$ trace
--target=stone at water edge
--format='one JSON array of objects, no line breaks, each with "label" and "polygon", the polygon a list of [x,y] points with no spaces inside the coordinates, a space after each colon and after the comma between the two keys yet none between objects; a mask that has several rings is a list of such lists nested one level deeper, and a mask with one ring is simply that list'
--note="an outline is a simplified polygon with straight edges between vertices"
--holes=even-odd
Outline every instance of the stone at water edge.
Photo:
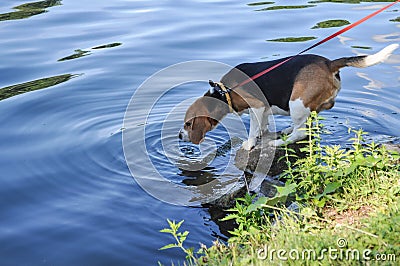
[{"label": "stone at water edge", "polygon": [[[276,176],[282,174],[287,168],[286,160],[281,158],[285,156],[284,146],[276,147],[266,147],[262,149],[259,142],[252,150],[248,151],[241,148],[237,151],[235,159],[235,165],[240,169],[245,171],[254,172],[260,159],[272,157],[273,155],[273,160],[270,168],[267,173],[267,176]],[[288,145],[288,149],[292,149],[295,153],[298,158],[291,156],[289,159],[292,164],[299,158],[305,158],[305,153],[300,150],[308,144],[302,143],[294,143]],[[270,135],[263,137],[263,142],[266,143],[272,139]]]},{"label": "stone at water edge", "polygon": [[[238,183],[231,191],[231,192],[208,204],[225,209],[233,207],[235,204],[235,199],[239,197],[243,197],[247,191],[244,181],[245,178],[249,184],[252,176],[260,159],[267,161],[267,159],[273,157],[271,166],[267,173],[266,177],[261,185],[257,190],[257,193],[269,197],[273,197],[276,192],[275,186],[283,186],[284,184],[273,177],[276,177],[283,173],[283,171],[287,169],[286,160],[278,160],[285,155],[285,151],[280,147],[273,147],[261,149],[259,140],[256,146],[252,150],[248,151],[241,148],[236,152],[235,161],[235,166],[244,171],[243,182]],[[298,158],[304,157],[306,155],[299,150],[307,144],[301,144],[295,143],[288,145],[288,148],[294,150]],[[263,137],[263,142],[266,143],[271,140],[275,139],[276,135],[269,134]],[[291,164],[296,161],[296,157],[290,157]]]}]

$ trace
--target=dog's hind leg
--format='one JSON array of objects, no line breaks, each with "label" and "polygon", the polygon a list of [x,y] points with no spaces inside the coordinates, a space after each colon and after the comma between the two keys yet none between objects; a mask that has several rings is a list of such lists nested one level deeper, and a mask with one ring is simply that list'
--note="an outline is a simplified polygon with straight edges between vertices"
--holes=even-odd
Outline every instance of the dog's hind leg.
[{"label": "dog's hind leg", "polygon": [[[305,107],[302,100],[299,98],[293,101],[289,101],[290,114],[293,124],[293,131],[289,135],[286,141],[287,144],[296,142],[305,138],[306,136],[306,132],[305,130],[307,118],[310,116],[310,108]],[[277,139],[279,140],[274,140],[269,142],[270,145],[275,146],[280,146],[286,143],[281,139]]]}]

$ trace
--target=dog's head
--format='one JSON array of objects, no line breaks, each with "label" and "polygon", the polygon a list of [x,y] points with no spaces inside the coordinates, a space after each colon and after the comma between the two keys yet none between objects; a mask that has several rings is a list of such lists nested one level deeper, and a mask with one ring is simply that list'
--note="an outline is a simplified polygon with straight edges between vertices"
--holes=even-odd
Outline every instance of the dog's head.
[{"label": "dog's head", "polygon": [[195,101],[188,109],[185,116],[183,128],[179,131],[179,138],[184,141],[189,141],[195,144],[201,143],[204,139],[207,132],[211,130],[217,125],[219,121],[214,117],[210,111],[210,106],[214,100],[214,105],[216,100],[210,97],[204,96]]},{"label": "dog's head", "polygon": [[219,122],[228,112],[229,109],[225,103],[221,99],[221,93],[216,90],[218,84],[211,81],[209,81],[211,88],[210,90],[206,92],[204,96],[196,100],[188,109],[185,116],[183,128],[179,131],[179,138],[184,141],[189,141],[195,144],[201,143],[204,139],[206,133],[214,128]]}]

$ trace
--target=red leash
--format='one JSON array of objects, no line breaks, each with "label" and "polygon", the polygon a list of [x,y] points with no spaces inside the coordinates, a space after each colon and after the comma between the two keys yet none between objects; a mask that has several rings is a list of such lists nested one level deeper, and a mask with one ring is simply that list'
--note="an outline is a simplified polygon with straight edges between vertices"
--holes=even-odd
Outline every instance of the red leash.
[{"label": "red leash", "polygon": [[365,17],[357,21],[329,36],[304,50],[293,56],[288,58],[285,60],[271,67],[260,72],[245,80],[239,84],[233,87],[232,89],[242,86],[252,81],[280,66],[284,64],[289,61],[295,57],[304,53],[324,43],[345,32],[357,26],[362,23],[394,5],[399,2],[400,2],[400,0],[398,0],[384,7]]}]

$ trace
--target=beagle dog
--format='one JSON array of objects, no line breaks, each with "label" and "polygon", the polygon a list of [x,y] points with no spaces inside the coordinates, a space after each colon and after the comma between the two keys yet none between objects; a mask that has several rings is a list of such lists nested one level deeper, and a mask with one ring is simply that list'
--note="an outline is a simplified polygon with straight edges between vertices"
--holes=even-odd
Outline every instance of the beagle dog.
[{"label": "beagle dog", "polygon": [[[211,130],[230,112],[235,112],[240,114],[244,111],[249,110],[250,116],[250,126],[248,138],[242,145],[243,149],[250,150],[256,145],[257,137],[261,136],[268,125],[268,116],[276,114],[285,115],[290,115],[293,125],[281,132],[288,135],[286,143],[292,143],[306,138],[306,132],[300,129],[305,128],[305,123],[312,111],[320,112],[334,107],[335,99],[341,87],[340,82],[339,69],[348,66],[362,68],[374,65],[386,60],[399,45],[393,44],[372,55],[362,56],[346,57],[334,60],[330,60],[324,57],[310,54],[297,56],[270,72],[261,76],[252,82],[238,87],[243,80],[288,59],[284,58],[271,61],[239,64],[222,77],[221,82],[217,83],[210,81],[211,89],[193,103],[187,110],[184,121],[184,126],[179,133],[179,138],[184,141],[190,141],[195,144],[201,143],[204,139],[207,132]],[[271,140],[268,145],[278,146],[284,144],[283,139]]]}]

